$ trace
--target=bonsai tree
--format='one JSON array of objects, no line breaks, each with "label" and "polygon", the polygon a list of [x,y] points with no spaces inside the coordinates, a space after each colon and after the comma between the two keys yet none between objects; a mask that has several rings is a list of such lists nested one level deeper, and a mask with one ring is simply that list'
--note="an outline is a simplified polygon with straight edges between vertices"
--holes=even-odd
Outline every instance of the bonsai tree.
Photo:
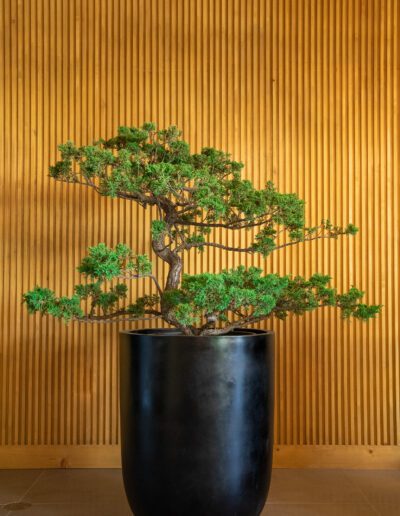
[{"label": "bonsai tree", "polygon": [[[306,227],[304,217],[304,202],[294,193],[279,193],[270,181],[263,190],[257,190],[250,181],[241,178],[242,163],[232,160],[230,155],[214,148],[203,148],[201,152],[193,154],[175,126],[159,131],[152,122],[139,127],[120,127],[115,137],[79,147],[70,142],[60,145],[61,160],[50,168],[50,176],[56,180],[92,188],[101,195],[131,200],[145,208],[152,207],[155,217],[151,225],[151,244],[155,255],[169,266],[165,285],[161,285],[152,272],[152,263],[147,255],[136,254],[122,242],[111,249],[102,243],[90,248],[77,269],[86,278],[83,283],[76,286],[72,297],[58,296],[50,289],[37,286],[22,296],[30,313],[48,314],[67,321],[73,320],[89,322],[108,321],[133,321],[159,318],[188,335],[219,335],[273,317],[284,319],[290,313],[300,315],[324,306],[339,307],[343,318],[354,317],[365,321],[379,313],[380,306],[360,303],[364,293],[354,287],[341,295],[329,285],[330,276],[315,273],[308,279],[298,276],[265,274],[257,267],[239,267],[214,274],[209,272],[193,275],[183,274],[183,254],[194,248],[201,253],[211,246],[229,252],[253,254],[258,253],[265,257],[283,248],[314,240],[356,235],[357,229],[352,223],[343,228],[323,219],[318,226]],[[215,240],[216,227],[229,231],[258,230],[251,245],[242,248],[226,245]],[[129,304],[122,305],[127,296],[126,280],[137,280],[147,277],[154,281],[154,291]]]}]

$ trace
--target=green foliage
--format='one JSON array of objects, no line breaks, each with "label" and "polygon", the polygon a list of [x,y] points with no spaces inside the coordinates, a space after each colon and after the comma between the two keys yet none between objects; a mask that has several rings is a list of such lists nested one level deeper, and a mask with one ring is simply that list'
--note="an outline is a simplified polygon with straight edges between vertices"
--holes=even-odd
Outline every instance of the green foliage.
[{"label": "green foliage", "polygon": [[327,233],[330,237],[335,238],[341,235],[350,235],[354,236],[358,232],[358,228],[354,225],[350,223],[344,228],[333,224],[328,220],[322,220],[321,226]]},{"label": "green foliage", "polygon": [[84,285],[79,285],[75,286],[75,294],[82,300],[91,299],[91,307],[92,313],[96,307],[100,309],[102,314],[110,313],[116,306],[119,300],[127,297],[127,292],[128,288],[125,284],[119,283],[112,286],[107,290],[102,289],[102,281],[98,281],[95,283],[91,283]]},{"label": "green foliage", "polygon": [[[223,320],[228,320],[228,313],[246,316],[249,309],[254,316],[269,315],[275,306],[276,300],[287,284],[287,278],[280,278],[274,274],[261,276],[262,270],[255,267],[246,268],[241,266],[236,269],[224,271],[218,274],[204,273],[196,275],[184,275],[181,288],[170,291],[164,293],[163,299],[182,325],[189,324],[206,316],[212,314]],[[191,319],[191,323],[183,322]]]},{"label": "green foliage", "polygon": [[148,275],[152,273],[152,264],[148,256],[146,255],[136,255],[135,260],[132,260],[132,263],[130,267],[140,276],[143,276]]},{"label": "green foliage", "polygon": [[175,201],[183,201],[190,207],[180,219],[185,222],[193,221],[200,208],[204,213],[204,220],[210,223],[219,219],[229,224],[237,223],[244,218],[254,219],[270,212],[276,224],[285,224],[290,228],[297,228],[303,222],[303,201],[299,200],[295,194],[281,194],[276,191],[272,183],[268,183],[265,190],[257,191],[249,180],[241,179],[240,174],[243,164],[231,159],[229,154],[209,147],[203,148],[200,153],[191,155],[189,145],[180,139],[181,133],[173,126],[167,129],[157,131],[154,124],[146,123],[141,128],[129,127],[120,127],[117,136],[108,140],[101,140],[91,145],[78,147],[71,142],[59,146],[62,159],[50,168],[50,175],[56,179],[71,182],[84,182],[96,180],[100,192],[104,195],[113,196],[135,194],[146,196],[147,202],[153,202],[154,198],[167,197],[171,196]]},{"label": "green foliage", "polygon": [[167,225],[165,221],[161,220],[153,220],[151,224],[151,230],[152,238],[156,240],[160,238],[167,229]]},{"label": "green foliage", "polygon": [[82,261],[78,267],[78,271],[86,276],[104,281],[127,274],[128,271],[142,276],[151,274],[152,266],[150,261],[147,255],[135,255],[129,247],[124,244],[117,244],[114,249],[107,247],[103,242],[88,249],[89,253]]},{"label": "green foliage", "polygon": [[375,317],[380,311],[382,305],[368,305],[358,302],[364,295],[364,293],[353,286],[347,293],[343,294],[337,296],[338,302],[341,309],[343,318],[348,318],[351,316],[362,320],[366,320]]},{"label": "green foliage", "polygon": [[[59,147],[61,159],[50,168],[50,176],[59,181],[82,184],[93,188],[102,195],[132,200],[157,212],[157,219],[150,224],[154,252],[171,267],[181,262],[180,253],[195,247],[201,252],[212,245],[221,249],[260,254],[265,257],[280,248],[311,240],[355,235],[359,229],[352,224],[339,227],[326,218],[317,226],[305,226],[304,203],[295,193],[279,193],[271,180],[259,191],[249,180],[242,177],[243,164],[233,159],[228,153],[207,146],[197,153],[191,153],[188,143],[182,140],[180,131],[174,126],[159,130],[154,123],[148,122],[139,127],[120,126],[116,136],[79,147],[69,141]],[[152,274],[152,265],[147,255],[137,255],[123,243],[111,248],[102,243],[90,248],[77,269],[85,276],[87,282],[75,286],[73,297],[58,297],[49,289],[37,287],[23,295],[30,313],[49,314],[65,320],[111,320],[123,315],[130,319],[159,314],[166,322],[194,335],[213,330],[213,324],[228,328],[250,324],[271,316],[283,319],[291,313],[299,315],[326,306],[340,308],[343,318],[353,317],[363,320],[373,318],[380,312],[381,306],[360,303],[364,293],[353,287],[342,295],[329,285],[330,276],[315,274],[308,279],[298,276],[262,275],[261,269],[240,267],[215,274],[207,273],[177,277],[163,292]],[[253,243],[247,248],[242,249],[210,241],[215,232],[214,228],[256,230]],[[126,283],[118,283],[117,279],[134,279],[148,276],[155,282],[159,295],[145,295],[123,308],[119,305],[128,295]],[[86,306],[88,314],[84,315],[81,304]]]},{"label": "green foliage", "polygon": [[177,322],[181,325],[185,327],[190,326],[198,322],[199,318],[194,314],[192,304],[188,302],[184,303],[181,303],[175,307],[172,312],[174,315]]},{"label": "green foliage", "polygon": [[89,318],[95,316],[105,316],[118,308],[119,301],[127,297],[128,287],[122,283],[116,283],[108,287],[103,286],[105,282],[119,277],[124,278],[146,276],[151,274],[152,266],[147,255],[135,255],[126,244],[117,244],[114,249],[101,243],[88,249],[88,254],[77,268],[83,275],[95,281],[74,286],[74,294],[71,298],[65,297],[56,297],[53,291],[46,288],[36,287],[31,291],[24,294],[23,299],[27,306],[30,313],[39,312],[43,315],[48,314],[67,321],[84,318],[84,313],[80,306],[82,301],[88,302],[90,307]]},{"label": "green foliage", "polygon": [[335,289],[328,286],[331,278],[326,275],[314,274],[308,280],[300,276],[292,278],[288,276],[280,277],[275,274],[262,275],[262,270],[255,267],[246,268],[240,267],[217,274],[204,273],[196,275],[184,275],[181,288],[166,292],[162,295],[164,301],[181,325],[190,325],[212,314],[220,321],[232,320],[234,316],[253,321],[272,315],[283,320],[290,313],[300,315],[324,306],[340,307],[343,318],[354,317],[365,320],[375,317],[380,311],[381,306],[360,304],[363,293],[353,287],[347,293],[338,295]]},{"label": "green foliage", "polygon": [[289,193],[281,193],[277,191],[273,183],[269,181],[264,192],[265,205],[272,208],[271,220],[276,224],[281,225],[290,230],[297,230],[304,227],[304,201],[298,198],[297,194]]},{"label": "green foliage", "polygon": [[[266,257],[275,249],[278,231],[286,230],[289,238],[294,243],[307,240],[319,231],[329,238],[336,238],[340,235],[354,235],[358,230],[352,223],[345,227],[335,226],[328,220],[323,220],[317,228],[306,228],[304,218],[304,202],[296,194],[279,192],[271,181],[267,182],[265,189],[258,191],[250,181],[241,177],[242,163],[231,159],[228,153],[209,147],[203,148],[200,153],[191,154],[189,145],[181,139],[181,132],[174,126],[159,131],[151,121],[139,127],[119,127],[117,136],[107,140],[100,140],[91,145],[79,147],[70,142],[60,146],[61,158],[50,170],[50,175],[58,180],[88,184],[95,187],[102,195],[135,199],[144,204],[159,205],[163,203],[175,207],[173,218],[175,227],[181,226],[180,235],[186,233],[188,244],[195,244],[200,251],[204,249],[200,230],[218,222],[229,228],[246,228],[254,225],[261,226],[251,249]],[[166,227],[165,221],[159,220],[152,225],[152,237],[160,238]],[[204,227],[193,235],[185,231],[185,227],[197,222],[200,215]]]},{"label": "green foliage", "polygon": [[204,248],[203,244],[207,241],[206,240],[203,233],[201,232],[195,232],[197,233],[189,234],[186,238],[186,243],[189,245],[194,244],[196,245],[198,250],[202,252],[203,250],[204,252]]},{"label": "green foliage", "polygon": [[343,318],[348,318],[351,316],[365,320],[375,317],[380,312],[381,306],[360,304],[359,300],[363,297],[364,293],[353,287],[347,293],[341,294],[337,294],[336,289],[328,287],[331,277],[326,275],[314,274],[307,280],[300,276],[295,277],[290,279],[287,286],[282,293],[277,303],[277,307],[275,315],[279,318],[284,319],[290,312],[295,314],[300,315],[324,306],[334,306],[340,308]]},{"label": "green foliage", "polygon": [[255,238],[255,243],[252,244],[253,249],[261,253],[265,257],[269,255],[276,247],[275,239],[277,235],[277,231],[272,225],[268,225],[259,231]]},{"label": "green foliage", "polygon": [[119,300],[126,297],[127,293],[127,286],[124,284],[117,284],[111,287],[107,290],[103,289],[100,281],[94,283],[90,283],[83,285],[76,285],[74,289],[76,293],[71,297],[56,297],[53,291],[49,289],[38,287],[24,294],[23,299],[27,306],[30,313],[38,312],[44,315],[48,314],[64,320],[68,322],[72,319],[80,319],[84,317],[84,313],[80,306],[82,301],[88,300],[92,301],[90,305],[92,315],[96,308],[100,309],[101,314],[105,315],[115,308]]},{"label": "green foliage", "polygon": [[128,305],[127,310],[128,312],[137,317],[142,317],[145,313],[145,309],[152,309],[158,304],[160,300],[158,295],[147,295],[136,299],[136,303]]},{"label": "green foliage", "polygon": [[67,322],[74,318],[79,318],[83,316],[83,312],[80,307],[80,299],[76,294],[70,298],[62,296],[63,297],[56,297],[53,291],[47,288],[42,288],[37,285],[34,289],[24,294],[23,299],[27,306],[29,313],[34,313],[38,312],[43,315],[48,314],[60,319],[63,319]]}]

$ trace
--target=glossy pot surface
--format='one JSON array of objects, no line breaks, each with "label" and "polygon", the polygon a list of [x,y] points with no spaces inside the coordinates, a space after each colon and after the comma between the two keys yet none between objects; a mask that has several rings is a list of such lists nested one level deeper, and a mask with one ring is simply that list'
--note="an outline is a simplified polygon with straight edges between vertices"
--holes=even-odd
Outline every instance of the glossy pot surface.
[{"label": "glossy pot surface", "polygon": [[221,336],[189,337],[172,330],[139,330],[130,332],[121,332],[120,367],[122,462],[125,489],[134,516],[258,516],[262,510],[268,491],[271,473],[273,438],[273,371],[274,333],[257,330],[244,330]]}]

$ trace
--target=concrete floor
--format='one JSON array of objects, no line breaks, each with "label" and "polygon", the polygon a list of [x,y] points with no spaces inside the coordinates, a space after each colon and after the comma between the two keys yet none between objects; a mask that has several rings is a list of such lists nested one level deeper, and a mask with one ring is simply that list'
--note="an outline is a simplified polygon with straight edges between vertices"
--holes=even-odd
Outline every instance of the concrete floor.
[{"label": "concrete floor", "polygon": [[[371,471],[274,469],[268,502],[261,516],[400,516],[400,471]],[[120,470],[98,470],[0,470],[0,516],[18,515],[23,516],[131,516],[124,494]]]}]

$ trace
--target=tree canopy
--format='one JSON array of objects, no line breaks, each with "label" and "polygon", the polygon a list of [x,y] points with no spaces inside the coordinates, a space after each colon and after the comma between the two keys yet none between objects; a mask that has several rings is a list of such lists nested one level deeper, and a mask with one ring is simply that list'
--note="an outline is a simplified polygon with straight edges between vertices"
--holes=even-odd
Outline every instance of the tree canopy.
[{"label": "tree canopy", "polygon": [[[151,241],[154,254],[169,265],[169,271],[165,285],[161,286],[152,272],[151,259],[146,255],[136,255],[125,243],[109,249],[104,243],[93,246],[78,268],[85,278],[85,283],[76,286],[72,297],[58,297],[51,290],[37,286],[23,296],[29,311],[52,315],[61,319],[93,322],[128,321],[151,318],[160,318],[190,335],[219,334],[274,316],[283,319],[290,313],[300,315],[323,306],[339,307],[344,318],[353,317],[366,320],[379,313],[381,306],[361,304],[362,292],[353,286],[347,293],[339,294],[329,286],[330,276],[315,274],[308,279],[272,274],[263,275],[261,269],[240,267],[214,274],[207,272],[195,275],[183,274],[183,253],[193,248],[203,253],[209,246],[227,251],[250,254],[259,253],[265,258],[278,249],[313,240],[355,235],[358,230],[352,223],[342,228],[325,219],[315,226],[305,226],[304,203],[295,193],[279,193],[270,180],[262,190],[256,189],[250,181],[241,177],[242,163],[233,160],[228,153],[209,147],[203,148],[200,153],[192,153],[176,127],[159,130],[151,122],[139,127],[120,127],[117,136],[107,140],[102,139],[88,146],[77,146],[70,142],[59,146],[61,158],[50,170],[50,176],[56,180],[88,187],[105,196],[132,200],[144,207],[153,206],[157,215],[151,223]],[[213,239],[213,228],[222,228],[228,231],[253,229],[254,241],[246,247],[229,246]],[[138,299],[132,304],[123,304],[128,295],[127,280],[150,277],[155,291]]]}]

